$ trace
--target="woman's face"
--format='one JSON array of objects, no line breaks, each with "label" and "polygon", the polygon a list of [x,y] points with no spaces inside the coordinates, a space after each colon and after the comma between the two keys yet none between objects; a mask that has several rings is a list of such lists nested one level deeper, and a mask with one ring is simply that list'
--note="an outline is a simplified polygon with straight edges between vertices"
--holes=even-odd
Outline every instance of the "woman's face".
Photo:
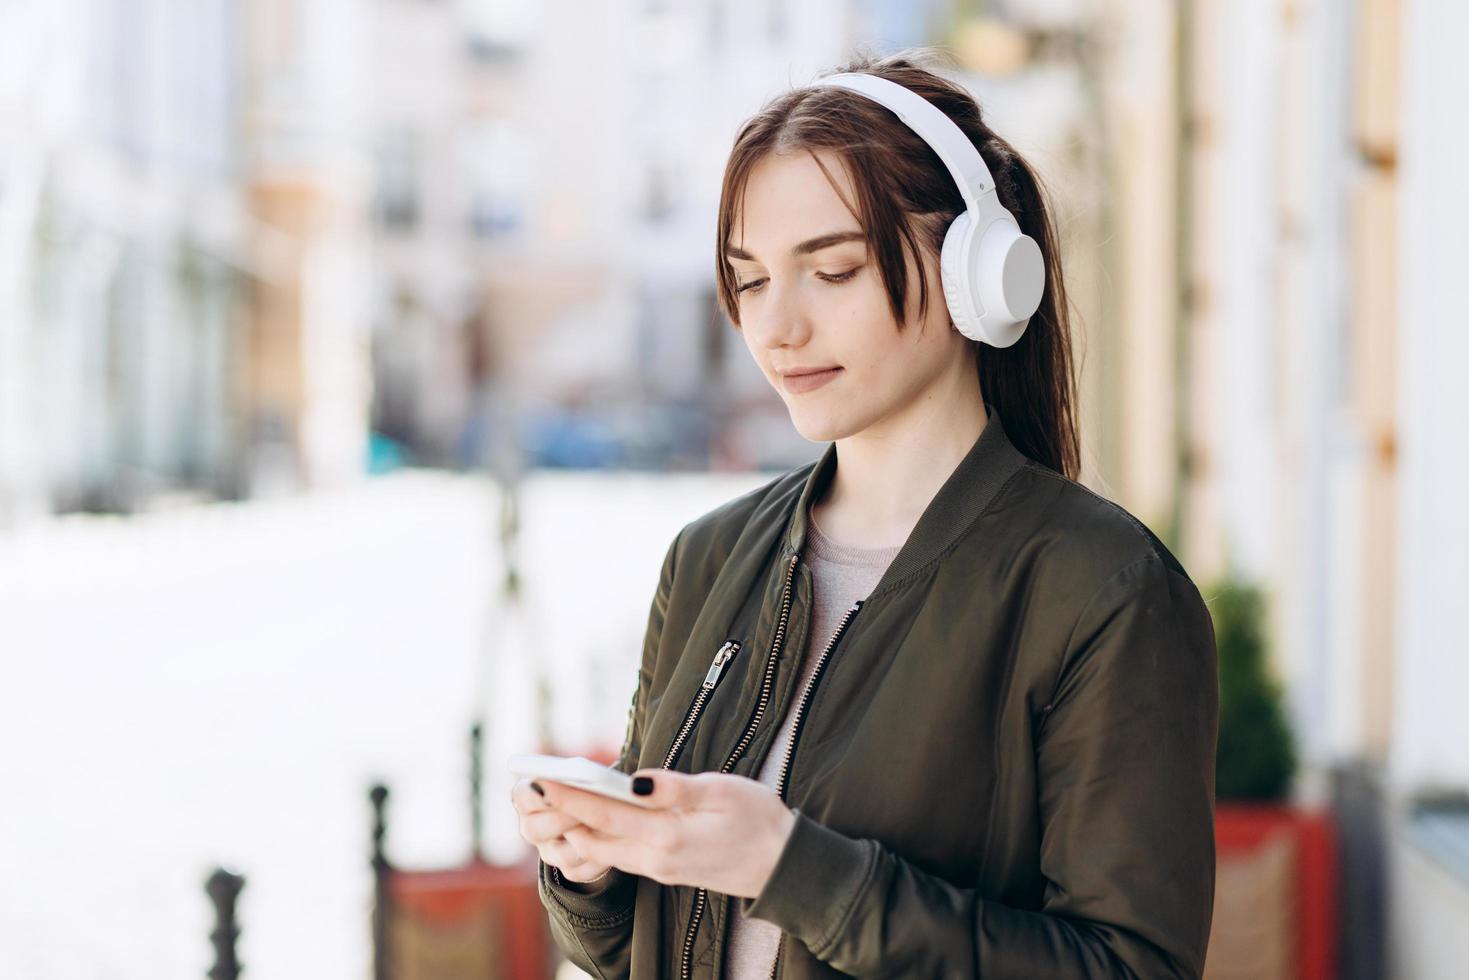
[{"label": "woman's face", "polygon": [[[908,325],[899,332],[877,267],[862,237],[861,226],[808,152],[785,155],[768,154],[752,169],[745,192],[743,218],[735,214],[727,253],[735,273],[742,335],[757,364],[785,403],[800,435],[814,442],[835,441],[875,427],[940,411],[938,382],[947,372],[974,371],[965,338],[952,328],[944,301],[937,258],[925,254],[921,274],[928,278],[929,302],[926,318],[917,320],[919,271],[911,255],[905,255],[908,272]],[[840,157],[816,150],[848,201],[857,199]],[[788,372],[833,368],[827,375],[802,382]]]}]

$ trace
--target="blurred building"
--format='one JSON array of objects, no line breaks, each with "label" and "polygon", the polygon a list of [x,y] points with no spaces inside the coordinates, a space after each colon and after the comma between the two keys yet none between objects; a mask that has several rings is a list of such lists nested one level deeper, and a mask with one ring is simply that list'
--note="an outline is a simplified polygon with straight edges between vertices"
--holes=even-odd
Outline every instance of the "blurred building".
[{"label": "blurred building", "polygon": [[350,0],[257,0],[238,3],[235,14],[244,28],[242,95],[239,106],[243,146],[241,179],[252,255],[263,272],[248,303],[248,367],[241,382],[251,493],[276,484],[332,487],[360,476],[368,449],[367,409],[370,396],[368,320],[370,308],[366,212],[370,180],[365,151],[368,65],[363,53],[370,23],[366,9]]},{"label": "blurred building", "polygon": [[168,493],[237,498],[282,485],[327,485],[359,473],[365,446],[365,368],[361,196],[353,127],[357,66],[341,40],[353,30],[355,4],[223,0],[183,4],[166,0],[70,0],[46,5],[7,4],[0,11],[6,78],[0,93],[0,227],[0,324],[0,522],[54,510],[135,510]]},{"label": "blurred building", "polygon": [[[495,407],[484,399],[486,385],[505,376],[501,358],[516,347],[510,332],[532,335],[544,318],[527,309],[491,323],[485,315],[501,290],[480,278],[482,269],[525,268],[519,254],[531,222],[527,196],[534,164],[533,145],[517,120],[516,103],[526,95],[521,84],[524,40],[513,24],[474,14],[474,5],[375,0],[365,6],[370,16],[367,135],[372,156],[372,268],[363,292],[371,302],[373,385],[372,429],[406,446],[418,463],[451,466],[472,461],[484,447],[470,426],[479,412]],[[536,283],[548,300],[564,292],[557,283]]]},{"label": "blurred building", "polygon": [[233,187],[238,146],[232,106],[238,80],[230,54],[239,40],[231,2],[209,0],[162,17],[164,4],[71,1],[52,5],[6,4],[0,25],[4,78],[0,96],[0,350],[0,525],[50,508],[125,509],[164,489],[190,486],[227,494],[233,486],[237,433],[229,399],[231,378],[241,362],[234,305],[251,276]]},{"label": "blurred building", "polygon": [[784,423],[784,410],[716,309],[713,284],[713,242],[720,173],[738,122],[778,89],[787,66],[813,74],[849,49],[856,23],[849,0],[794,6],[769,1],[735,6],[719,2],[499,3],[426,5],[399,0],[375,0],[373,120],[376,164],[375,333],[375,425],[433,463],[484,463],[511,424],[533,460],[680,467],[775,465],[807,458],[814,450]]}]

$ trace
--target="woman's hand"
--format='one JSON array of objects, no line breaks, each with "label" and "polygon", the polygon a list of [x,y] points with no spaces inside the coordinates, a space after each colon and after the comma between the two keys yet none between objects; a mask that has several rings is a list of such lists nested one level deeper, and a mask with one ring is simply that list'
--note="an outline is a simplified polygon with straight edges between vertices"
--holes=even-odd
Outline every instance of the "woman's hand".
[{"label": "woman's hand", "polygon": [[563,878],[576,882],[586,882],[598,878],[607,871],[608,866],[586,859],[564,836],[567,831],[580,825],[575,817],[551,808],[544,797],[533,789],[531,780],[522,778],[513,785],[511,795],[512,802],[519,815],[519,832],[526,841],[537,848],[542,861],[559,869]]},{"label": "woman's hand", "polygon": [[711,772],[688,774],[662,769],[642,769],[633,774],[652,781],[648,809],[543,779],[546,803],[565,819],[560,832],[582,858],[596,867],[611,866],[664,883],[701,887],[727,895],[754,898],[762,891],[777,863],[797,817],[769,786],[747,777]]}]

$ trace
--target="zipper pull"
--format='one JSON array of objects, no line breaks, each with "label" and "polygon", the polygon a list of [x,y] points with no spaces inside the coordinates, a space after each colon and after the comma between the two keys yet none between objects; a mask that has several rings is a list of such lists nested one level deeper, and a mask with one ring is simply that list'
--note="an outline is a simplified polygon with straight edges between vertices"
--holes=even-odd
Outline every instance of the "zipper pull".
[{"label": "zipper pull", "polygon": [[735,641],[726,641],[716,653],[710,667],[702,684],[703,689],[708,690],[713,688],[719,679],[725,666],[728,662],[739,649],[739,643]]}]

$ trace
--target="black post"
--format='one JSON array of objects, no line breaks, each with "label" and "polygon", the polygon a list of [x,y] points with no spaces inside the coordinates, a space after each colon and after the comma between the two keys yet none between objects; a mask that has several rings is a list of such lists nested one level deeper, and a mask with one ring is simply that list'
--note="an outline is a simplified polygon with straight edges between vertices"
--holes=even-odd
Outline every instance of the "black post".
[{"label": "black post", "polygon": [[471,760],[470,783],[472,852],[472,861],[483,861],[482,821],[482,775],[483,771],[482,752],[482,724],[476,721],[471,730]]},{"label": "black post", "polygon": [[372,838],[373,842],[372,863],[374,878],[374,905],[372,917],[373,953],[373,980],[390,980],[390,902],[388,879],[391,869],[384,850],[385,826],[385,805],[389,792],[385,785],[375,783],[369,793],[374,812]]},{"label": "black post", "polygon": [[215,964],[207,974],[213,980],[238,980],[241,969],[237,956],[236,943],[239,933],[235,915],[236,900],[245,883],[245,878],[221,867],[215,869],[206,882],[206,890],[215,907],[215,929],[210,935],[214,948]]}]

